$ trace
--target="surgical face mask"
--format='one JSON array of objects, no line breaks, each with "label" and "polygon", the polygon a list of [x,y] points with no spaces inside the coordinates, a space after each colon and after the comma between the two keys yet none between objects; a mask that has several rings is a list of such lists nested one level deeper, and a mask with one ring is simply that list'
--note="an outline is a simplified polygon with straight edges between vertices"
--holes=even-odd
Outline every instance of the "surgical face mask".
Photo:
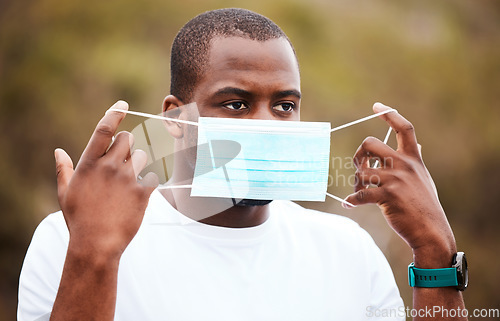
[{"label": "surgical face mask", "polygon": [[[391,109],[331,129],[330,123],[322,122],[285,121],[246,119],[200,117],[198,122],[179,121],[198,127],[198,142],[196,164],[192,185],[165,185],[158,188],[191,188],[191,197],[209,197],[232,198],[234,205],[241,200],[284,200],[307,201],[325,201],[325,195],[350,205],[341,198],[327,192],[331,132],[345,128],[395,110]],[[116,110],[118,111],[148,117],[176,121],[176,119],[130,111]],[[390,127],[384,142],[388,140],[391,131]]]},{"label": "surgical face mask", "polygon": [[[330,149],[330,123],[244,119],[210,118],[200,116],[198,124],[198,149],[191,196],[226,197],[237,199],[318,201],[324,201],[327,187]],[[205,145],[209,148],[199,148]]]}]

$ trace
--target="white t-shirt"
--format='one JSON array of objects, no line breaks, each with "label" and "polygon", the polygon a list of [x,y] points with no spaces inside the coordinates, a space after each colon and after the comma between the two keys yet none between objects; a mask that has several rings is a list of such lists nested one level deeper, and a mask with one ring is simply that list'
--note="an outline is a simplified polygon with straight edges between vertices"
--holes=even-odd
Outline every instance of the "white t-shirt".
[{"label": "white t-shirt", "polygon": [[[187,321],[210,320],[218,321],[273,320],[299,321],[312,320],[376,320],[368,317],[368,312],[396,311],[403,306],[392,272],[385,258],[366,231],[348,218],[306,209],[287,201],[275,201],[270,204],[270,217],[261,225],[249,228],[227,228],[212,226],[193,221],[176,211],[157,190],[153,192],[142,225],[122,256],[119,267],[115,320],[160,320]],[[26,256],[20,277],[18,321],[48,320],[57,293],[67,249],[69,235],[62,213],[58,211],[44,219],[36,230]],[[383,317],[384,320],[400,319]]]}]

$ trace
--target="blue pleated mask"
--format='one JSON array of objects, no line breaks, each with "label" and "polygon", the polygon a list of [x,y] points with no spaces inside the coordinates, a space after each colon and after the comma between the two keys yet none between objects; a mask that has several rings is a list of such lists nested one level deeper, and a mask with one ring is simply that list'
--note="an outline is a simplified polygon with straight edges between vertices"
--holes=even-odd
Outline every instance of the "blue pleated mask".
[{"label": "blue pleated mask", "polygon": [[192,183],[191,196],[219,197],[240,199],[273,200],[324,201],[327,190],[330,148],[330,122],[310,122],[200,117],[198,123],[198,147],[194,178]]}]

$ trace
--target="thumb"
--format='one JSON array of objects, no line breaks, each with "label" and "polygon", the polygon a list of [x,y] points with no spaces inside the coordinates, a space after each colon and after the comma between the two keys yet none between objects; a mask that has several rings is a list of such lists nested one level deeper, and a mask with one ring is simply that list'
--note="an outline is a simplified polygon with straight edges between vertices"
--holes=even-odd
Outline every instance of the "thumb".
[{"label": "thumb", "polygon": [[58,197],[60,202],[65,194],[70,180],[74,172],[73,163],[70,157],[63,149],[58,148],[54,151],[55,159],[56,173],[57,179]]},{"label": "thumb", "polygon": [[155,173],[151,172],[148,172],[140,181],[139,179],[139,183],[145,187],[148,194],[150,194],[156,189],[159,184],[159,180],[157,175]]}]

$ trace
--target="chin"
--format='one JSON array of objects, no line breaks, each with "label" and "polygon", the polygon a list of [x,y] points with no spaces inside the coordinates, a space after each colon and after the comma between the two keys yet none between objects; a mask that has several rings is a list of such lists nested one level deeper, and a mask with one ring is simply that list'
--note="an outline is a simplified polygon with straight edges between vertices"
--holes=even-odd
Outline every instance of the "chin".
[{"label": "chin", "polygon": [[242,207],[259,206],[263,206],[268,204],[273,201],[271,200],[264,200],[246,199],[241,199],[237,204],[236,202],[235,206]]}]

